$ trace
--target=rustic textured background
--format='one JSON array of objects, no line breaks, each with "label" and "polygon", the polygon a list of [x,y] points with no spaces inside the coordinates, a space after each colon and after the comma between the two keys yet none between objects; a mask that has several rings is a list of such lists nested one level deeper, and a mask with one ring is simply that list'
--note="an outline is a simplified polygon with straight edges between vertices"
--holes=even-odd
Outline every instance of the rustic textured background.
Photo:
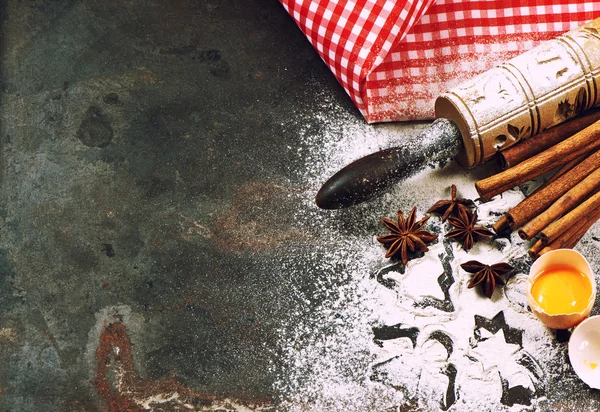
[{"label": "rustic textured background", "polygon": [[[368,240],[381,232],[379,218],[416,203],[430,206],[442,191],[416,199],[409,186],[400,186],[391,199],[341,212],[318,211],[312,202],[316,180],[341,165],[326,165],[330,158],[338,161],[407,139],[412,141],[424,124],[366,126],[355,107],[277,0],[74,1],[0,0],[0,411],[138,411],[141,404],[178,392],[181,397],[153,410],[175,410],[183,402],[198,410],[214,402],[225,408],[258,405],[271,409],[285,400],[286,388],[276,383],[288,372],[282,341],[324,339],[330,331],[316,309],[323,300],[335,301],[337,286],[349,282],[348,270],[361,256],[345,256],[344,237]],[[579,395],[546,393],[556,407],[581,411],[597,401],[597,392],[586,390],[571,373],[550,377],[568,390],[576,387]],[[453,166],[437,172],[449,180],[459,175],[465,181],[486,175],[487,171],[464,172]],[[531,399],[512,399],[508,393],[503,405],[528,404]],[[297,324],[308,325],[306,336],[295,336]],[[589,250],[595,250],[597,237],[589,237]],[[328,249],[328,241],[335,238],[337,250]],[[557,346],[568,337],[558,335]],[[340,147],[350,141],[358,147]]]},{"label": "rustic textured background", "polygon": [[[358,112],[278,1],[71,1],[2,1],[0,9],[1,72],[0,119],[1,166],[0,235],[0,411],[102,411],[125,400],[105,384],[115,384],[111,369],[124,371],[131,361],[136,374],[148,382],[177,385],[171,378],[194,391],[192,403],[203,405],[203,393],[250,402],[277,399],[271,386],[278,369],[277,331],[300,302],[288,291],[289,281],[280,264],[289,254],[302,255],[301,234],[288,224],[299,205],[293,194],[304,187],[295,171],[307,164],[298,149],[298,134],[289,120],[302,110],[306,118],[320,109],[313,105],[314,93],[327,89],[340,109],[360,121]],[[132,357],[98,359],[98,347],[111,351],[118,342],[126,350],[130,338]],[[293,282],[311,288],[310,264],[307,260],[307,277]],[[106,328],[113,322],[123,322],[127,330]],[[97,368],[110,360],[106,374]]]}]

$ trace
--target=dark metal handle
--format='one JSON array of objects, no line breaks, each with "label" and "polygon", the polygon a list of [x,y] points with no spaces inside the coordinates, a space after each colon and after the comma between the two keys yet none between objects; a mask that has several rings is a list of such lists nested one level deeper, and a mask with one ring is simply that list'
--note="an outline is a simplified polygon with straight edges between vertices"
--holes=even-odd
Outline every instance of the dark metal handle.
[{"label": "dark metal handle", "polygon": [[418,148],[401,146],[383,150],[359,159],[348,165],[331,177],[322,187],[316,195],[316,205],[324,209],[336,209],[348,207],[371,199],[390,189],[393,185],[415,173],[428,163],[454,156],[458,151],[462,142],[459,130],[453,122],[445,119],[438,119],[416,138],[422,140],[422,145]]}]

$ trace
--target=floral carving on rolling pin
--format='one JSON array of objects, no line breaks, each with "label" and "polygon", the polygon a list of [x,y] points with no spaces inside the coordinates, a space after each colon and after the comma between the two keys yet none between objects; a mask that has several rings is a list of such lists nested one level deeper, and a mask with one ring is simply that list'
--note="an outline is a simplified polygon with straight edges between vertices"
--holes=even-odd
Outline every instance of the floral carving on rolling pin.
[{"label": "floral carving on rolling pin", "polygon": [[558,122],[562,122],[583,112],[587,105],[587,91],[582,86],[579,90],[575,98],[575,101],[572,105],[567,98],[559,103],[555,115],[555,120]]},{"label": "floral carving on rolling pin", "polygon": [[564,49],[556,49],[548,45],[546,50],[541,51],[534,62],[524,62],[526,69],[532,82],[543,80],[538,76],[542,75],[549,87],[554,84],[565,82],[577,75],[581,71],[579,66]]},{"label": "floral carving on rolling pin", "polygon": [[581,87],[578,92],[575,100],[574,109],[575,115],[579,115],[581,113],[586,109],[588,102],[587,92],[585,88]]},{"label": "floral carving on rolling pin", "polygon": [[573,107],[567,98],[559,103],[555,114],[555,121],[560,122],[564,121],[570,117],[573,112]]},{"label": "floral carving on rolling pin", "polygon": [[527,127],[523,126],[520,128],[511,124],[508,124],[507,127],[508,133],[515,141],[519,141],[520,140],[530,133],[531,129],[531,127],[529,124]]},{"label": "floral carving on rolling pin", "polygon": [[473,107],[477,106],[477,110],[483,113],[488,112],[491,107],[505,107],[508,105],[512,105],[516,108],[519,104],[523,104],[523,101],[515,101],[515,97],[519,96],[516,86],[509,77],[495,75],[490,72],[486,77],[476,84],[471,84],[467,87],[460,89],[464,92],[463,99]]}]

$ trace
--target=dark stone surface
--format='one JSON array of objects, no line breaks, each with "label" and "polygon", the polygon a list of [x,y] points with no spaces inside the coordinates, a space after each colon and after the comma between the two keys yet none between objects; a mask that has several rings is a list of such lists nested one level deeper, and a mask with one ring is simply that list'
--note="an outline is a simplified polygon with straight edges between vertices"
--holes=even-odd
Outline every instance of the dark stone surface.
[{"label": "dark stone surface", "polygon": [[[343,111],[359,114],[306,39],[277,1],[76,1],[2,0],[0,10],[0,91],[1,194],[0,200],[0,411],[80,411],[107,410],[95,384],[95,355],[100,332],[112,318],[123,321],[129,330],[136,373],[145,381],[173,377],[193,390],[240,399],[275,399],[271,384],[279,368],[276,341],[279,326],[296,310],[300,302],[288,292],[289,281],[280,267],[289,255],[306,253],[307,274],[314,259],[301,248],[301,229],[288,225],[297,208],[298,174],[293,172],[306,164],[297,148],[300,143],[292,125],[281,126],[300,111],[310,112],[314,92],[328,88]],[[298,288],[311,289],[311,278],[293,280]]]},{"label": "dark stone surface", "polygon": [[[137,411],[131,397],[146,398],[178,392],[188,404],[201,409],[216,399],[229,398],[242,405],[279,404],[286,395],[274,382],[287,372],[281,341],[297,339],[299,346],[335,333],[335,324],[327,323],[317,309],[322,301],[334,302],[339,285],[346,281],[353,262],[331,260],[327,240],[338,239],[336,255],[343,256],[344,239],[368,239],[381,231],[379,217],[418,201],[425,210],[433,199],[414,199],[408,187],[400,186],[394,198],[333,213],[316,210],[304,178],[315,164],[306,147],[323,145],[339,136],[328,134],[324,118],[363,125],[359,113],[299,29],[277,0],[126,0],[110,2],[97,0],[0,0],[0,366],[0,412]],[[534,358],[523,352],[517,362],[533,375],[534,387],[510,386],[502,375],[502,405],[525,405],[544,394],[551,410],[595,410],[600,394],[585,387],[561,360],[556,373],[543,377]],[[426,331],[395,323],[372,329],[376,345],[405,336],[439,341],[451,357],[457,344],[441,330]],[[503,311],[492,317],[475,316],[476,329],[469,342],[483,342],[482,331],[504,333],[505,341],[523,347],[521,326],[507,324]],[[414,307],[451,312],[456,309],[448,291],[455,280],[451,263],[451,245],[446,241],[439,284],[445,299],[423,298]],[[449,361],[442,372],[449,381],[439,405],[444,411],[460,400],[457,378],[463,372]],[[371,357],[348,358],[348,375],[359,376],[372,368],[371,381],[386,383],[384,365],[370,365]],[[386,277],[391,270],[404,274],[404,268],[395,266],[372,271],[375,285],[394,289],[395,281]],[[393,131],[415,131],[417,125],[401,125]],[[400,411],[417,407],[409,396]],[[473,179],[489,174],[481,169],[469,172]],[[556,340],[563,343],[568,338],[561,332]],[[170,405],[155,410],[182,410]],[[450,175],[465,175],[455,167]]]}]

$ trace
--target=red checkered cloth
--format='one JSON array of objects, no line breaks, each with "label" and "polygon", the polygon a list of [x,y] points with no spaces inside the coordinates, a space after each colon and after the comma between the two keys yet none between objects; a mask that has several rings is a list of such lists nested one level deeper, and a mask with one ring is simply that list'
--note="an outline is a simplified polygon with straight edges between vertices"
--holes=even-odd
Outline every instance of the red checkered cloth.
[{"label": "red checkered cloth", "polygon": [[352,99],[368,122],[426,119],[433,118],[433,102],[439,94],[480,73],[533,47],[543,40],[551,39],[588,21],[600,16],[600,1],[529,0],[280,0]]}]

